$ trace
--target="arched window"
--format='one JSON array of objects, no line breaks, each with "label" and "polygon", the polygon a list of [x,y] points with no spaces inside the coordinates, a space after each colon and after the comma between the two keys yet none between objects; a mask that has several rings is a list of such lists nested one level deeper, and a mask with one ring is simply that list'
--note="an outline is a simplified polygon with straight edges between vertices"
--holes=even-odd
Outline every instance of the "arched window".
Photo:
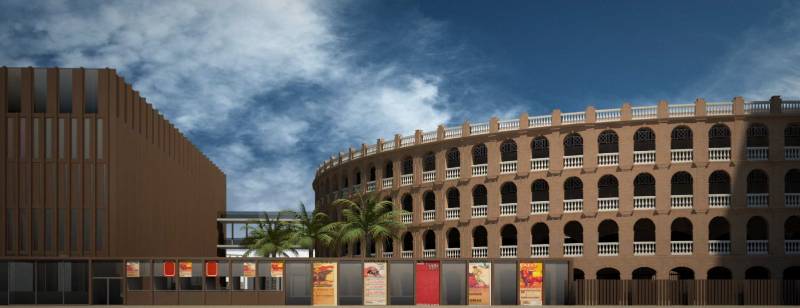
[{"label": "arched window", "polygon": [[413,200],[410,194],[406,194],[402,197],[401,201],[402,209],[410,213],[413,212]]},{"label": "arched window", "polygon": [[720,241],[730,241],[730,227],[728,222],[725,218],[721,217],[715,217],[710,221],[709,226],[709,240]]},{"label": "arched window", "polygon": [[407,157],[403,160],[402,165],[402,174],[405,175],[409,174],[413,174],[413,160],[411,157]]},{"label": "arched window", "polygon": [[583,280],[585,279],[585,275],[584,271],[578,268],[573,268],[573,280]]},{"label": "arched window", "polygon": [[576,221],[569,221],[564,227],[564,243],[570,244],[571,243],[583,243],[583,239],[582,235],[583,231],[581,224]]},{"label": "arched window", "polygon": [[601,133],[598,137],[598,141],[599,153],[619,153],[619,139],[617,134],[612,130],[606,130]]},{"label": "arched window", "polygon": [[577,177],[569,177],[564,183],[564,200],[583,199],[583,192],[582,181]]},{"label": "arched window", "polygon": [[349,180],[347,176],[344,176],[343,179],[343,188],[345,188],[349,187]]},{"label": "arched window", "polygon": [[786,126],[784,133],[784,147],[796,147],[800,146],[800,123],[793,123]]},{"label": "arched window", "polygon": [[481,144],[474,146],[472,150],[472,164],[474,165],[478,165],[487,164],[488,160],[487,155],[487,149],[485,145],[484,144]]},{"label": "arched window", "polygon": [[517,231],[513,224],[507,224],[501,228],[501,246],[517,246]]},{"label": "arched window", "polygon": [[749,267],[745,272],[745,279],[748,280],[765,280],[770,279],[770,272],[767,268],[760,266]]},{"label": "arched window", "polygon": [[599,224],[598,229],[598,242],[604,243],[613,242],[619,242],[618,225],[612,220],[604,220]]},{"label": "arched window", "polygon": [[456,148],[452,148],[448,150],[447,155],[447,168],[455,168],[460,166],[460,153],[458,149]]},{"label": "arched window", "polygon": [[637,175],[634,181],[634,196],[655,196],[656,192],[655,178],[648,173],[642,173]]},{"label": "arched window", "polygon": [[447,208],[459,208],[460,206],[460,194],[458,189],[456,188],[449,188],[447,192]]},{"label": "arched window", "polygon": [[688,268],[684,267],[677,267],[672,269],[671,269],[669,274],[670,280],[694,280],[695,276],[694,271]]},{"label": "arched window", "polygon": [[767,221],[763,218],[759,216],[756,216],[749,219],[747,223],[747,229],[746,240],[751,241],[768,240],[768,225]]},{"label": "arched window", "polygon": [[538,179],[533,182],[531,187],[532,193],[532,201],[536,202],[539,201],[549,201],[549,187],[547,181],[543,179]]},{"label": "arched window", "polygon": [[452,228],[448,230],[447,235],[447,248],[460,248],[460,233],[457,228]]},{"label": "arched window", "polygon": [[618,182],[616,178],[612,175],[606,175],[601,177],[598,183],[598,198],[614,198],[619,196]]},{"label": "arched window", "polygon": [[358,170],[357,169],[354,176],[355,178],[355,185],[360,185],[362,181],[362,176],[360,171]]},{"label": "arched window", "polygon": [[429,153],[425,155],[423,162],[423,171],[432,171],[436,169],[436,159],[434,153],[430,152]]},{"label": "arched window", "polygon": [[730,194],[731,192],[730,178],[727,172],[720,170],[713,172],[709,177],[708,184],[709,182],[709,194]]},{"label": "arched window", "polygon": [[472,190],[473,204],[475,206],[484,205],[488,205],[487,195],[487,191],[484,185],[478,185]]},{"label": "arched window", "polygon": [[376,168],[373,166],[371,166],[369,170],[369,180],[370,182],[374,182],[376,179]]},{"label": "arched window", "polygon": [[426,250],[435,250],[436,248],[436,238],[435,233],[431,230],[426,230],[423,236],[423,249]]},{"label": "arched window", "polygon": [[538,136],[532,140],[531,145],[531,151],[533,159],[542,158],[549,158],[549,143],[547,138],[543,136]]},{"label": "arched window", "polygon": [[747,136],[746,145],[748,147],[769,147],[768,128],[764,124],[758,123],[754,123],[749,126],[746,132]]},{"label": "arched window", "polygon": [[502,143],[500,147],[501,155],[501,161],[505,162],[510,161],[517,161],[517,147],[516,143],[512,140],[507,140]]},{"label": "arched window", "polygon": [[532,244],[536,245],[549,244],[549,230],[548,226],[544,223],[535,223],[531,230]]},{"label": "arched window", "polygon": [[402,250],[405,251],[413,251],[413,238],[410,232],[406,232],[404,236],[403,237],[403,241]]},{"label": "arched window", "polygon": [[632,273],[632,279],[637,280],[654,280],[656,276],[656,272],[654,269],[647,267],[642,267],[635,269]]},{"label": "arched window", "polygon": [[730,270],[724,267],[719,266],[709,269],[707,273],[707,279],[710,280],[728,280],[732,279],[732,274]]},{"label": "arched window", "polygon": [[435,196],[433,192],[429,191],[424,194],[423,201],[424,210],[427,211],[436,209],[436,205]]},{"label": "arched window", "polygon": [[785,193],[790,194],[788,193],[795,194],[800,193],[800,170],[796,169],[792,169],[787,172],[785,176],[784,187]]},{"label": "arched window", "polygon": [[394,176],[393,173],[393,163],[392,161],[388,161],[384,169],[383,179],[384,178],[391,178]]},{"label": "arched window", "polygon": [[671,195],[693,195],[693,182],[692,177],[689,173],[685,172],[677,172],[672,176],[671,183]]},{"label": "arched window", "polygon": [[792,266],[784,269],[782,277],[783,277],[783,280],[800,280],[800,266]]},{"label": "arched window", "polygon": [[649,219],[644,218],[636,221],[634,225],[634,242],[656,242],[656,233],[655,224]]},{"label": "arched window", "polygon": [[387,238],[383,240],[383,251],[386,252],[393,252],[393,240],[391,237],[387,237]]},{"label": "arched window", "polygon": [[708,133],[709,139],[709,148],[729,148],[731,144],[730,137],[731,139],[731,134],[730,130],[726,125],[722,124],[716,124],[710,128]]},{"label": "arched window", "polygon": [[747,181],[747,194],[765,194],[769,193],[769,183],[767,174],[763,171],[757,169],[752,171],[748,174]]},{"label": "arched window", "polygon": [[472,235],[473,237],[473,247],[488,247],[488,234],[486,228],[482,226],[478,226],[473,229]]},{"label": "arched window", "polygon": [[693,136],[692,132],[690,128],[686,126],[678,126],[673,129],[671,133],[671,149],[675,150],[682,149],[693,149]]},{"label": "arched window", "polygon": [[596,279],[601,280],[620,280],[620,275],[619,271],[613,268],[604,268],[599,270],[598,270],[596,274]]},{"label": "arched window", "polygon": [[583,155],[583,139],[579,134],[575,133],[571,133],[564,138],[564,155],[567,156]]},{"label": "arched window", "polygon": [[501,203],[507,204],[510,203],[516,203],[517,201],[517,190],[515,185],[511,182],[505,182],[501,187]]},{"label": "arched window", "polygon": [[651,151],[655,150],[655,140],[656,136],[652,129],[644,127],[637,130],[634,135],[634,151]]},{"label": "arched window", "polygon": [[784,224],[784,241],[796,241],[800,240],[800,217],[796,216],[791,216],[787,218]]}]

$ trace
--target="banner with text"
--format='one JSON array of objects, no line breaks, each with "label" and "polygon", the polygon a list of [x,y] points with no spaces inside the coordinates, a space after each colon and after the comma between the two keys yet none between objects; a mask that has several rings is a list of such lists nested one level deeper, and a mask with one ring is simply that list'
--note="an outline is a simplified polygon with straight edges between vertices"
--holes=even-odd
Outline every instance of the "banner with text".
[{"label": "banner with text", "polygon": [[333,306],[337,305],[337,263],[333,262],[313,262],[312,293],[312,301],[313,305]]},{"label": "banner with text", "polygon": [[543,304],[543,263],[520,262],[519,267],[519,281],[520,285],[519,289],[520,305],[530,305],[539,306]]},{"label": "banner with text", "polygon": [[468,263],[468,304],[473,305],[491,305],[491,263],[485,262],[481,262],[477,263]]},{"label": "banner with text", "polygon": [[364,265],[363,275],[364,279],[364,305],[387,305],[387,277],[386,275],[387,263],[383,262],[365,262]]}]

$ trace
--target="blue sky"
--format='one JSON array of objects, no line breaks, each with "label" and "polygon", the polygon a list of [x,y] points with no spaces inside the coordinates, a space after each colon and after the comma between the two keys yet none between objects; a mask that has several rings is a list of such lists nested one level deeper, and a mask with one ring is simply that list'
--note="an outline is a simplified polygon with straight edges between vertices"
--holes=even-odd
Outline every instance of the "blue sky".
[{"label": "blue sky", "polygon": [[730,100],[734,96],[763,100],[772,95],[800,98],[800,3],[789,1],[662,1],[273,1],[193,1],[189,2],[121,1],[5,1],[0,4],[0,65],[19,66],[114,67],[227,173],[229,210],[270,210],[295,207],[299,201],[313,204],[311,184],[316,166],[334,152],[416,129],[433,130],[437,124],[486,121],[490,116],[515,117],[522,111],[541,115],[555,108],[574,112],[589,106],[612,107],[627,101],[637,105],[653,104],[662,99],[680,103],[703,97],[710,101]]}]

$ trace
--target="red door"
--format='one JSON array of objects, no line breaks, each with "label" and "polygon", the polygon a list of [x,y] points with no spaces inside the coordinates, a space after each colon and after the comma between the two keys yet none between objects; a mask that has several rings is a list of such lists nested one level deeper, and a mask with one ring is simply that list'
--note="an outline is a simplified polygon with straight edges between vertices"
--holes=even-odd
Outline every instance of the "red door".
[{"label": "red door", "polygon": [[420,262],[416,264],[416,304],[429,305],[438,305],[440,302],[440,263],[437,261],[429,261],[427,262]]}]

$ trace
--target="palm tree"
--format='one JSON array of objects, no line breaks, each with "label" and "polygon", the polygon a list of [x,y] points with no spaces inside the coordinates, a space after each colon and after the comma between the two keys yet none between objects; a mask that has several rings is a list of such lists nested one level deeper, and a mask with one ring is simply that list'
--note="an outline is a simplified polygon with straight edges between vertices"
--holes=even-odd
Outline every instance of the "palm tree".
[{"label": "palm tree", "polygon": [[325,246],[330,246],[335,237],[334,226],[330,221],[326,214],[316,209],[309,213],[305,205],[301,202],[299,206],[299,211],[292,211],[288,212],[297,220],[293,225],[295,229],[294,238],[295,243],[300,247],[309,249],[309,257],[315,257],[315,252],[316,244],[321,244]]},{"label": "palm tree", "polygon": [[[357,241],[364,243],[369,247],[370,242],[379,242],[389,238],[398,239],[399,233],[406,226],[398,220],[402,214],[407,212],[403,210],[394,210],[392,201],[379,201],[376,194],[359,194],[352,199],[354,200],[340,199],[333,202],[334,206],[343,207],[342,215],[345,220],[333,223],[334,228],[338,231],[338,241],[345,243],[353,243]],[[366,251],[362,250],[365,256]]]},{"label": "palm tree", "polygon": [[245,257],[254,253],[266,257],[271,257],[288,256],[287,251],[297,255],[297,247],[294,234],[295,229],[291,224],[281,220],[282,213],[278,213],[272,220],[266,212],[262,214],[264,220],[254,222],[254,225],[248,226],[248,236],[243,243],[248,249],[245,253]]}]

